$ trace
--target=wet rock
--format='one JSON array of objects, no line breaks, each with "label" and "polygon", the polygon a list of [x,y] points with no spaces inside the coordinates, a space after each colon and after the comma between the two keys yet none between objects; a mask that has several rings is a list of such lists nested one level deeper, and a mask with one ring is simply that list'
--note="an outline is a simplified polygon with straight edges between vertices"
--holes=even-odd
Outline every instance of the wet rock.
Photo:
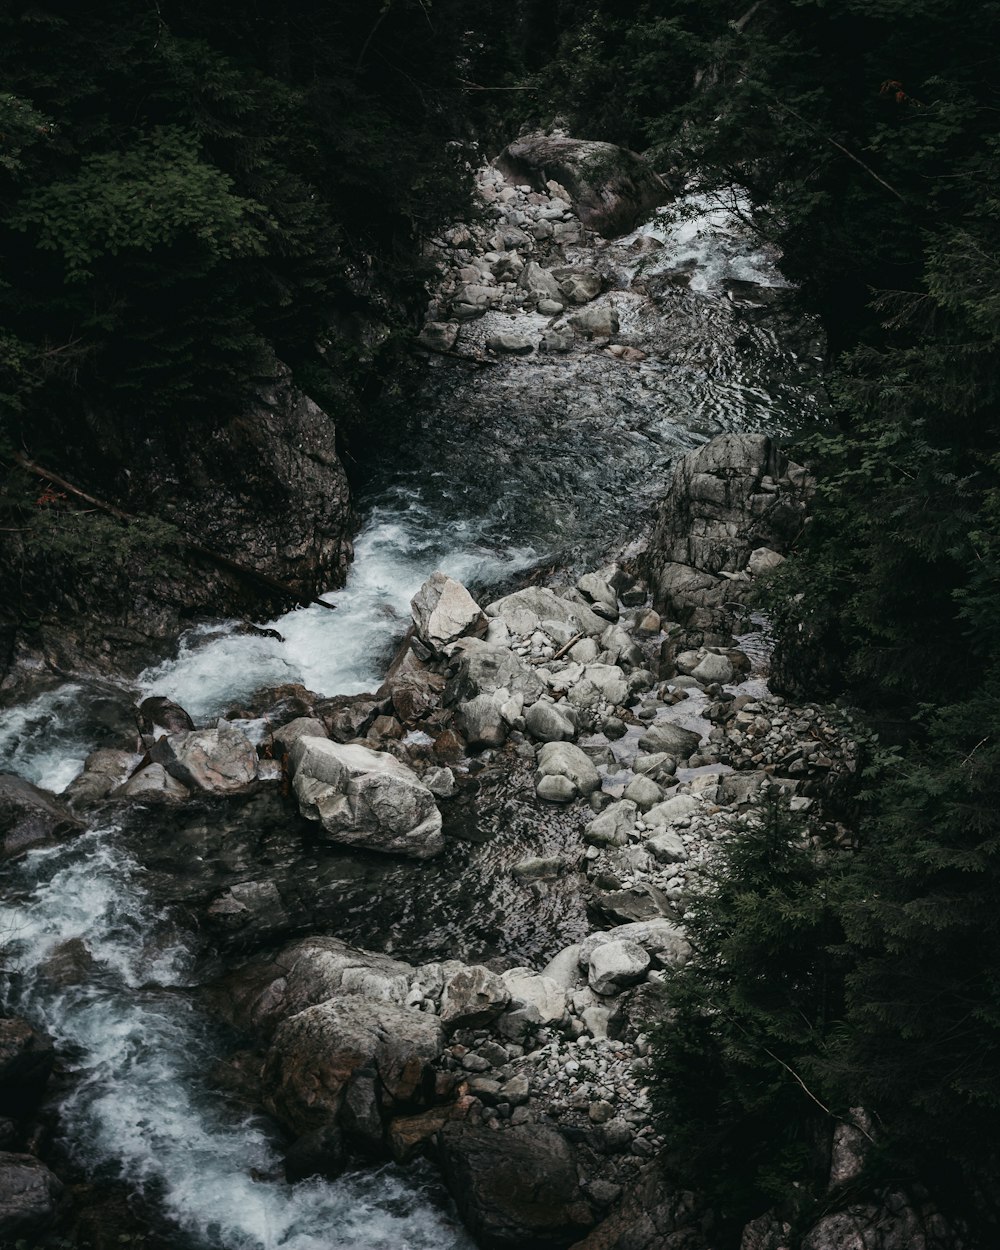
[{"label": "wet rock", "polygon": [[485,610],[488,616],[502,618],[512,633],[527,637],[543,626],[546,620],[557,621],[571,626],[575,632],[598,635],[606,628],[607,622],[597,615],[585,604],[561,598],[547,587],[530,587],[495,601],[487,606]]},{"label": "wet rock", "polygon": [[12,1242],[41,1234],[55,1223],[64,1190],[62,1182],[39,1160],[31,1155],[6,1152],[0,1152],[0,1239]]},{"label": "wet rock", "polygon": [[537,740],[544,742],[570,740],[576,736],[576,725],[558,706],[540,699],[528,709],[525,715],[526,730]]},{"label": "wet rock", "polygon": [[632,779],[626,788],[624,794],[624,799],[635,804],[639,811],[646,812],[662,799],[663,793],[659,785],[648,777],[640,774]]},{"label": "wet rock", "polygon": [[638,810],[637,804],[628,797],[609,806],[586,827],[584,837],[587,842],[596,846],[623,846],[628,842],[628,838],[634,827]]},{"label": "wet rock", "polygon": [[609,931],[604,931],[590,935],[580,944],[579,961],[582,967],[588,967],[594,951],[600,946],[610,941],[622,941],[640,945],[659,966],[669,967],[679,966],[686,961],[690,953],[690,946],[682,930],[674,923],[666,919],[653,919],[645,921],[620,925]]},{"label": "wet rock", "polygon": [[335,1122],[341,1110],[349,1082],[361,1068],[373,1072],[386,1103],[401,1109],[414,1102],[433,1082],[433,1065],[444,1048],[444,1031],[436,1016],[355,995],[318,1004],[294,1015],[278,1027],[269,1051],[264,1074],[265,1104],[274,1115],[300,1133],[309,1133]]},{"label": "wet rock", "polygon": [[463,636],[481,636],[486,632],[487,620],[479,606],[462,584],[440,572],[434,572],[411,600],[412,617],[418,637],[436,652]]},{"label": "wet rock", "polygon": [[590,957],[588,975],[588,983],[597,994],[612,995],[642,979],[650,965],[650,956],[643,947],[632,941],[612,940],[596,947]]},{"label": "wet rock", "polygon": [[220,721],[217,728],[170,735],[159,739],[150,750],[150,761],[161,764],[170,775],[191,788],[212,793],[229,794],[247,789],[256,780],[258,757],[252,743],[239,729],[225,721]]},{"label": "wet rock", "polygon": [[470,750],[478,750],[500,746],[505,742],[509,731],[509,724],[503,714],[502,708],[492,693],[483,693],[472,699],[458,704],[458,725]]},{"label": "wet rock", "polygon": [[52,846],[82,831],[84,826],[65,805],[25,780],[12,774],[0,774],[0,857],[7,859],[19,856],[31,849]]},{"label": "wet rock", "polygon": [[960,1250],[962,1243],[943,1216],[928,1203],[919,1201],[904,1191],[888,1189],[876,1201],[860,1202],[826,1215],[805,1234],[801,1241],[801,1250]]},{"label": "wet rock", "polygon": [[161,763],[151,763],[136,773],[122,786],[112,792],[111,797],[145,802],[164,803],[181,803],[187,800],[191,793],[188,787],[167,772]]},{"label": "wet rock", "polygon": [[500,977],[480,964],[459,968],[446,979],[441,998],[441,1022],[450,1027],[473,1027],[488,1023],[500,1015],[510,1002],[510,992]]},{"label": "wet rock", "polygon": [[439,853],[444,846],[440,814],[431,793],[412,770],[387,752],[378,752],[357,744],[338,744],[325,739],[302,737],[295,743],[290,756],[294,790],[304,817],[320,822],[330,840],[379,851],[425,858]]},{"label": "wet rock", "polygon": [[465,1222],[485,1250],[560,1250],[585,1232],[593,1222],[591,1211],[580,1189],[573,1151],[562,1135],[542,1126],[513,1126],[501,1134],[463,1121],[446,1124],[440,1133],[440,1156],[443,1176]]},{"label": "wet rock", "polygon": [[20,1119],[34,1111],[43,1094],[54,1064],[54,1048],[50,1039],[19,1017],[0,1018],[0,1115]]},{"label": "wet rock", "polygon": [[661,751],[650,754],[639,754],[632,765],[635,773],[649,777],[659,784],[663,784],[676,773],[677,765],[676,760],[673,756]]},{"label": "wet rock", "polygon": [[327,734],[325,724],[321,721],[314,717],[297,717],[274,731],[271,736],[275,758],[280,759],[285,755],[290,753],[296,741],[301,737],[314,737],[325,738]]},{"label": "wet rock", "polygon": [[328,1179],[336,1179],[344,1170],[347,1163],[347,1152],[345,1148],[343,1131],[336,1125],[326,1125],[298,1137],[288,1148],[285,1155],[285,1179],[292,1184],[313,1176],[321,1176]]},{"label": "wet rock", "polygon": [[699,734],[668,721],[657,721],[639,739],[639,749],[648,754],[665,753],[677,759],[687,759],[697,750],[701,740]]},{"label": "wet rock", "polygon": [[513,866],[512,873],[521,880],[530,881],[548,880],[553,879],[560,875],[567,867],[567,860],[561,856],[551,856],[549,857],[533,857],[520,861]]},{"label": "wet rock", "polygon": [[109,748],[102,748],[90,754],[85,761],[84,770],[63,793],[63,800],[78,808],[84,808],[102,800],[124,783],[140,760],[140,756],[134,752]]},{"label": "wet rock", "polygon": [[609,238],[629,232],[658,205],[670,199],[670,192],[648,163],[635,153],[608,143],[579,140],[560,134],[535,134],[518,138],[503,151],[495,163],[509,178],[527,182],[538,190],[543,190],[547,181],[556,180],[570,193],[573,206],[584,226]]},{"label": "wet rock", "polygon": [[537,759],[536,784],[540,784],[545,778],[563,778],[571,784],[574,795],[586,795],[600,787],[600,777],[593,763],[581,749],[569,743],[561,742],[549,742],[539,748]]},{"label": "wet rock", "polygon": [[579,333],[588,338],[608,339],[619,332],[620,324],[617,312],[609,302],[588,307],[572,315],[568,319],[570,325]]},{"label": "wet rock", "polygon": [[194,723],[188,713],[179,705],[168,698],[161,696],[151,696],[142,701],[138,709],[139,730],[144,734],[151,734],[159,736],[155,731],[160,730],[166,733],[182,733],[194,730]]},{"label": "wet rock", "polygon": [[429,351],[440,353],[449,353],[455,349],[459,333],[459,327],[456,323],[442,322],[427,322],[423,328],[417,339],[418,345]]},{"label": "wet rock", "polygon": [[715,683],[724,685],[732,682],[735,674],[731,662],[724,656],[708,652],[699,662],[692,671],[692,675],[699,681],[706,684]]}]

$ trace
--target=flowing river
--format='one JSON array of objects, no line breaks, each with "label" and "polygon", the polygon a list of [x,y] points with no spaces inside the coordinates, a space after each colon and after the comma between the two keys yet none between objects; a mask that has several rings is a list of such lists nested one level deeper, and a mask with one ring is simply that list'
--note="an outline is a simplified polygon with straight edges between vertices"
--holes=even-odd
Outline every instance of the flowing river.
[{"label": "flowing river", "polygon": [[[409,598],[437,567],[482,592],[511,583],[528,569],[593,567],[641,531],[675,456],[723,430],[781,430],[807,419],[815,404],[818,345],[769,256],[728,209],[692,197],[626,238],[601,246],[600,264],[617,277],[616,298],[623,340],[643,343],[644,359],[628,366],[602,352],[522,358],[479,369],[433,358],[417,408],[388,416],[405,430],[399,447],[372,476],[359,502],[364,521],[347,587],[334,593],[336,613],[310,606],[267,622],[284,640],[235,633],[226,622],[199,627],[178,641],[176,653],[147,669],[126,695],[167,694],[203,723],[264,689],[293,681],[325,695],[365,691],[379,685],[387,654],[406,626]],[[190,992],[198,978],[198,941],[154,887],[156,830],[144,841],[132,824],[104,823],[56,850],[32,853],[7,870],[2,922],[5,935],[7,1007],[40,1025],[55,1039],[67,1071],[59,1117],[61,1148],[81,1177],[125,1182],[170,1231],[167,1244],[188,1250],[457,1249],[470,1245],[431,1174],[387,1168],[291,1184],[283,1181],[278,1131],[212,1086],[211,1067],[227,1045]],[[102,739],[114,691],[82,680],[51,686],[0,714],[0,757],[5,767],[58,794]],[[461,950],[464,901],[455,895],[447,912],[450,943]],[[52,969],[67,950],[84,951],[83,968],[57,975]],[[479,901],[499,914],[500,900]]]}]

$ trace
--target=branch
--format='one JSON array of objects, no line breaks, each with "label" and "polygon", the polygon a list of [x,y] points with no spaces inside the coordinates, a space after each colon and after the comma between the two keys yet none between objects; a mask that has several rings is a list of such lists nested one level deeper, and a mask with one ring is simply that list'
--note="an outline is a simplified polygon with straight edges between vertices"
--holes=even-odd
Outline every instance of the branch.
[{"label": "branch", "polygon": [[790,115],[824,139],[855,163],[866,172],[876,181],[904,204],[906,203],[905,197],[867,164],[831,136],[822,132],[817,127],[787,106],[775,101],[774,106]]}]

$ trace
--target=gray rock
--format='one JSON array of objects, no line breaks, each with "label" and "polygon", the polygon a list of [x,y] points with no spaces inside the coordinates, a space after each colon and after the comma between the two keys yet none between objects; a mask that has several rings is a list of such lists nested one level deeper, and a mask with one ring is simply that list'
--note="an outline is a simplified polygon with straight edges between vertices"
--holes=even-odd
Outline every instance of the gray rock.
[{"label": "gray rock", "polygon": [[25,780],[12,774],[0,774],[0,853],[4,859],[18,856],[33,848],[55,845],[67,838],[81,832],[84,826],[63,803]]},{"label": "gray rock", "polygon": [[285,755],[290,753],[295,742],[301,737],[306,736],[324,738],[328,736],[323,722],[314,717],[298,717],[273,731],[271,736],[274,749],[274,756],[279,760]]},{"label": "gray rock", "polygon": [[221,719],[217,728],[170,735],[157,740],[150,751],[150,761],[162,764],[169,774],[192,789],[221,794],[236,793],[248,789],[257,778],[258,758],[254,746],[241,730]]},{"label": "gray rock", "polygon": [[456,345],[459,333],[459,327],[456,323],[440,322],[427,322],[417,339],[417,343],[426,350],[441,353],[447,353],[453,351]]},{"label": "gray rock", "polygon": [[499,746],[505,742],[509,731],[509,726],[498,703],[492,694],[485,693],[458,705],[458,724],[470,750],[476,750]]},{"label": "gray rock", "polygon": [[530,587],[488,604],[485,610],[488,616],[502,618],[514,634],[529,636],[542,626],[542,622],[548,619],[561,621],[574,627],[575,632],[597,635],[605,629],[607,622],[595,614],[588,606],[558,597],[553,591],[544,587]]},{"label": "gray rock", "polygon": [[686,759],[696,752],[701,740],[699,734],[668,721],[657,721],[639,739],[639,749],[647,754],[666,753],[677,759]]},{"label": "gray rock", "polygon": [[303,816],[320,822],[331,841],[424,859],[442,851],[441,816],[431,793],[411,769],[386,752],[376,752],[358,744],[338,744],[325,739],[302,737],[294,745],[289,759],[294,775],[293,787]]},{"label": "gray rock", "polygon": [[571,268],[563,267],[553,271],[563,293],[569,302],[580,305],[590,302],[600,294],[602,287],[601,275],[593,268]]},{"label": "gray rock", "polygon": [[619,319],[616,311],[610,303],[603,303],[585,308],[569,317],[569,324],[581,334],[589,338],[609,338],[618,333],[620,326]]},{"label": "gray rock", "polygon": [[523,1010],[530,1009],[535,1018],[533,1023],[543,1025],[555,1024],[562,1020],[566,1010],[566,994],[564,988],[555,980],[525,967],[516,967],[503,973],[501,978],[510,992],[512,1008]]},{"label": "gray rock", "polygon": [[602,607],[612,614],[608,619],[617,620],[619,613],[617,595],[607,580],[597,573],[587,573],[577,580],[576,586],[589,602]]},{"label": "gray rock", "polygon": [[670,198],[668,189],[649,164],[636,154],[608,143],[578,140],[563,135],[539,133],[520,137],[506,148],[497,159],[497,165],[508,177],[526,181],[541,192],[546,182],[554,179],[565,188],[583,225],[608,237],[626,233],[648,217],[652,209]]},{"label": "gray rock", "polygon": [[677,763],[675,758],[665,752],[657,752],[650,754],[641,754],[637,756],[633,764],[633,772],[649,777],[656,782],[661,783],[676,773]]},{"label": "gray rock", "polygon": [[561,775],[544,775],[537,781],[536,794],[538,798],[548,802],[559,803],[570,803],[580,795],[576,786],[568,777]]},{"label": "gray rock", "polygon": [[645,821],[647,825],[655,827],[666,827],[674,821],[688,817],[693,814],[704,810],[702,804],[690,794],[677,794],[650,808],[645,815]]},{"label": "gray rock", "polygon": [[577,747],[565,742],[551,742],[541,746],[538,751],[536,776],[539,781],[547,777],[564,777],[570,781],[578,794],[586,795],[600,787],[600,777],[595,767],[587,755]]},{"label": "gray rock", "polygon": [[440,767],[431,769],[425,773],[422,779],[427,788],[438,798],[451,798],[458,792],[454,774],[450,767]]},{"label": "gray rock", "polygon": [[445,1124],[439,1136],[441,1165],[445,1182],[477,1243],[492,1250],[524,1250],[528,1247],[555,1248],[577,1241],[593,1223],[592,1213],[580,1190],[574,1154],[564,1137],[550,1128],[529,1124],[511,1127],[500,1133],[461,1120]]},{"label": "gray rock", "polygon": [[501,1014],[510,1002],[510,992],[502,979],[482,965],[462,966],[445,979],[441,1000],[440,1022],[449,1027],[473,1027],[488,1023]]},{"label": "gray rock", "polygon": [[39,1160],[31,1155],[0,1151],[0,1238],[12,1246],[15,1240],[26,1239],[42,1233],[55,1222],[64,1190],[62,1182]]},{"label": "gray rock", "polygon": [[111,797],[158,803],[180,803],[186,801],[190,795],[189,788],[169,774],[162,764],[154,763],[148,765],[136,773],[122,786],[112,792]]},{"label": "gray rock", "polygon": [[650,965],[650,957],[646,950],[636,942],[614,939],[596,947],[590,957],[588,976],[588,983],[595,992],[606,996],[616,994],[628,986],[636,983],[644,977]]},{"label": "gray rock", "polygon": [[624,846],[635,824],[638,809],[636,803],[629,798],[610,805],[587,826],[584,832],[584,839],[593,845],[600,846]]},{"label": "gray rock", "polygon": [[507,691],[507,697],[519,693],[527,704],[533,702],[546,692],[545,682],[506,646],[493,644],[474,639],[464,639],[455,644],[459,664],[457,673],[448,683],[445,693],[445,704],[452,704],[471,699],[481,694],[492,694],[502,689]]},{"label": "gray rock", "polygon": [[565,948],[554,956],[541,972],[542,976],[556,983],[567,992],[573,989],[580,980],[580,973],[579,958],[580,948],[579,944],[574,944]]},{"label": "gray rock", "polygon": [[620,925],[614,929],[589,935],[580,945],[579,961],[582,967],[588,967],[595,949],[609,941],[624,941],[640,945],[663,967],[679,966],[686,961],[690,953],[690,947],[682,930],[674,923],[666,919],[652,919]]},{"label": "gray rock", "polygon": [[525,715],[526,730],[536,739],[542,742],[570,740],[576,736],[576,725],[556,705],[540,700],[530,707]]},{"label": "gray rock", "polygon": [[646,812],[662,799],[663,793],[659,785],[648,777],[640,774],[632,779],[626,788],[624,794],[624,799],[633,802],[641,812]]},{"label": "gray rock", "polygon": [[487,337],[486,348],[495,353],[502,354],[525,355],[530,354],[534,349],[534,345],[531,339],[524,335],[508,331],[503,331]]},{"label": "gray rock", "polygon": [[575,337],[572,331],[565,327],[551,327],[544,332],[539,342],[539,350],[548,353],[562,353],[570,351],[574,347]]},{"label": "gray rock", "polygon": [[615,707],[623,704],[628,697],[629,691],[625,676],[621,669],[614,665],[595,663],[585,665],[583,676],[569,691],[567,697],[570,703],[577,707],[593,709],[603,701]]},{"label": "gray rock", "polygon": [[412,617],[417,636],[435,652],[464,636],[480,636],[486,632],[487,620],[478,605],[463,585],[445,574],[438,571],[425,581],[411,601]]},{"label": "gray rock", "polygon": [[648,837],[645,846],[661,862],[681,862],[688,858],[687,851],[679,834],[672,830],[666,830]]},{"label": "gray rock", "polygon": [[558,282],[551,272],[534,261],[528,261],[524,266],[519,275],[517,281],[518,287],[538,299],[545,299],[562,303],[564,298],[563,293]]},{"label": "gray rock", "polygon": [[730,661],[725,656],[709,653],[694,668],[691,675],[701,682],[707,684],[711,683],[728,684],[732,682],[734,677],[734,670]]},{"label": "gray rock", "polygon": [[531,857],[514,864],[511,871],[519,879],[527,881],[533,881],[553,879],[561,874],[567,866],[567,859],[562,856],[550,856],[546,857]]},{"label": "gray rock", "polygon": [[785,557],[778,552],[765,547],[760,547],[752,551],[747,563],[747,571],[753,576],[759,576],[775,569],[785,562]]},{"label": "gray rock", "polygon": [[621,626],[611,625],[601,636],[600,643],[610,662],[626,670],[641,669],[646,663],[645,656],[629,634]]},{"label": "gray rock", "polygon": [[277,1118],[301,1134],[333,1123],[339,1115],[350,1080],[359,1069],[374,1069],[385,1104],[410,1103],[432,1077],[432,1067],[444,1047],[444,1028],[434,1015],[356,996],[327,1001],[299,1012],[279,1025],[269,1050],[264,1075],[265,1105]]},{"label": "gray rock", "polygon": [[91,753],[85,761],[84,770],[63,792],[62,799],[78,809],[100,801],[124,783],[141,759],[139,754],[131,751],[108,748],[103,748]]}]

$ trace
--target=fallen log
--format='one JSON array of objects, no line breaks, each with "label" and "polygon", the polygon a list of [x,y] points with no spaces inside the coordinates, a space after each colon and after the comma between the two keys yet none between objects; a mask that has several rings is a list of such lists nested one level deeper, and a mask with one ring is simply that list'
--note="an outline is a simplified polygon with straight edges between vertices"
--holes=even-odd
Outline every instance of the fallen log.
[{"label": "fallen log", "polygon": [[[279,595],[296,603],[314,603],[334,611],[337,605],[325,601],[318,596],[303,594],[291,585],[212,550],[178,532],[178,543],[190,552],[208,560],[224,570],[244,579],[254,581]],[[13,458],[19,466],[40,479],[56,486],[79,499],[127,524],[141,523],[143,518],[125,511],[110,503],[80,489],[67,480],[37,464],[21,453],[15,451]]]}]

